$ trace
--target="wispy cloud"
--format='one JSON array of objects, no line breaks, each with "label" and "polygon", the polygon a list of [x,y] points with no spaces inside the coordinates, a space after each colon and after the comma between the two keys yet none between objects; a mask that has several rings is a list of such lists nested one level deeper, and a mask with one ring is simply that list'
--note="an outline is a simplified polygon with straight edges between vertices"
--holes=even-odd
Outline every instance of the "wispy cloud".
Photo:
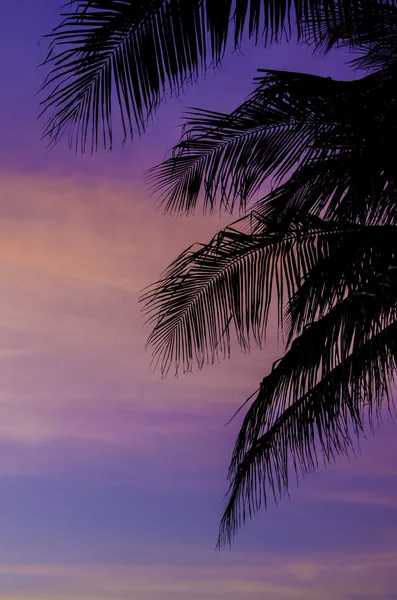
[{"label": "wispy cloud", "polygon": [[363,505],[376,507],[393,508],[397,508],[397,494],[386,493],[382,488],[380,491],[343,491],[345,490],[335,491],[330,490],[324,491],[319,491],[312,493],[312,498],[321,501],[334,502],[356,505]]},{"label": "wispy cloud", "polygon": [[[35,176],[2,174],[0,178],[4,201],[0,217],[0,329],[2,340],[0,355],[0,375],[2,382],[0,409],[0,437],[37,441],[70,436],[72,421],[56,407],[79,407],[82,425],[85,410],[98,410],[105,399],[108,404],[127,400],[153,406],[183,405],[187,411],[200,411],[202,406],[222,403],[234,408],[251,391],[259,361],[246,362],[247,369],[235,369],[232,362],[207,371],[199,376],[182,377],[177,383],[172,377],[162,383],[158,374],[149,373],[149,353],[144,350],[147,333],[137,302],[139,291],[159,275],[159,264],[164,265],[195,239],[208,239],[222,224],[218,219],[196,219],[188,222],[164,217],[135,192],[113,183],[96,183],[93,178],[70,181]],[[87,426],[85,438],[106,441],[110,431],[100,427],[90,430]],[[124,422],[119,439],[135,434],[134,425]],[[82,437],[83,429],[74,420],[74,436]],[[231,409],[223,414],[226,420]]]},{"label": "wispy cloud", "polygon": [[[166,565],[131,565],[127,566],[105,565],[98,567],[64,565],[0,565],[0,574],[8,576],[9,594],[13,597],[22,597],[21,593],[29,581],[30,589],[23,598],[46,598],[50,596],[62,600],[68,593],[77,599],[102,598],[123,599],[129,597],[145,600],[200,599],[238,600],[242,597],[252,600],[325,600],[366,598],[373,600],[384,598],[393,593],[395,582],[394,577],[397,564],[397,554],[393,552],[341,555],[323,554],[303,557],[298,562],[288,555],[282,556],[260,554],[261,567],[252,568],[247,564],[236,564],[232,557],[230,565],[208,564],[199,563],[194,567],[179,567],[170,563]],[[6,593],[0,596],[4,600],[10,596]]]}]

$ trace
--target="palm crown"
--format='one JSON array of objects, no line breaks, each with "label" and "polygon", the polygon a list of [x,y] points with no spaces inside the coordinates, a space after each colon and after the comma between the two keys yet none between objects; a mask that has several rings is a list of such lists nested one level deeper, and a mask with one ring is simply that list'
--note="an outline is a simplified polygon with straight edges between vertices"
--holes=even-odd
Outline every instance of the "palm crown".
[{"label": "palm crown", "polygon": [[[183,372],[228,355],[233,331],[243,349],[264,340],[272,298],[276,298],[280,325],[286,334],[286,353],[264,377],[247,412],[235,446],[229,471],[231,481],[227,506],[221,525],[219,543],[229,542],[244,521],[266,503],[270,492],[278,500],[288,489],[290,470],[302,475],[316,468],[321,460],[326,463],[351,450],[364,425],[380,416],[382,403],[390,401],[390,389],[397,366],[397,170],[393,151],[397,130],[397,8],[395,2],[295,1],[290,11],[288,2],[265,0],[192,0],[188,3],[181,0],[82,0],[54,33],[49,61],[53,63],[45,109],[53,108],[45,133],[55,142],[66,129],[81,148],[112,144],[112,107],[116,99],[126,136],[141,132],[166,93],[179,90],[211,65],[220,62],[227,46],[238,47],[244,34],[271,40],[291,33],[291,18],[295,20],[298,35],[320,53],[340,44],[355,52],[352,65],[367,72],[361,79],[345,82],[298,73],[262,71],[250,98],[229,115],[196,109],[188,113],[185,132],[169,158],[148,173],[149,183],[161,196],[169,212],[193,212],[199,200],[211,209],[240,207],[245,216],[217,234],[210,243],[187,249],[143,296],[148,318],[155,323],[150,339],[154,361],[165,374],[172,366]],[[270,177],[272,190],[253,204],[253,199]]]}]

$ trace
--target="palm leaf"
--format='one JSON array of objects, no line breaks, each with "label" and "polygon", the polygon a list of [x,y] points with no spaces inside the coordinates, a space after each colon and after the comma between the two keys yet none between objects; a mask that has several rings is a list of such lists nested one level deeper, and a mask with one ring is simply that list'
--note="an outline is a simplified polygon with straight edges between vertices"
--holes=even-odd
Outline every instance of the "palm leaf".
[{"label": "palm leaf", "polygon": [[[203,194],[204,207],[214,208],[216,200],[224,208],[231,211],[237,202],[244,211],[248,201],[254,197],[269,178],[276,190],[265,198],[266,203],[273,198],[290,205],[300,204],[304,213],[310,210],[318,214],[329,206],[327,217],[365,221],[367,213],[374,222],[383,218],[385,212],[395,211],[395,171],[387,149],[393,142],[397,130],[395,89],[397,78],[395,71],[367,76],[357,81],[348,82],[298,73],[270,71],[257,78],[257,87],[249,99],[229,115],[200,110],[193,111],[189,114],[181,140],[173,149],[169,159],[149,171],[148,181],[154,191],[159,194],[167,212],[192,212]],[[285,186],[278,185],[297,168]],[[371,135],[361,124],[371,122]]]},{"label": "palm leaf", "polygon": [[267,498],[267,492],[271,490],[276,500],[288,491],[288,475],[291,461],[296,472],[306,473],[317,466],[316,442],[320,446],[326,463],[339,454],[346,453],[351,445],[350,424],[359,432],[362,423],[361,414],[364,400],[372,407],[374,401],[378,404],[388,389],[396,364],[397,270],[395,266],[376,276],[360,290],[352,292],[320,319],[305,329],[261,384],[260,389],[245,418],[234,450],[229,475],[232,479],[230,500],[222,523],[221,540],[231,536],[244,520],[247,514],[252,515]]},{"label": "palm leaf", "polygon": [[[310,44],[314,46],[316,52],[323,55],[335,47],[342,47],[359,54],[350,63],[358,69],[371,70],[389,68],[396,64],[397,56],[396,38],[397,30],[397,6],[392,3],[369,3],[364,0],[354,13],[342,12],[336,7],[332,22],[324,16],[322,23],[316,19],[314,23],[310,17],[303,27],[302,37]],[[314,24],[316,29],[314,34],[313,29]]]},{"label": "palm leaf", "polygon": [[297,475],[304,475],[315,470],[322,461],[326,465],[340,455],[347,455],[354,450],[354,442],[362,431],[366,419],[372,424],[373,415],[380,417],[381,404],[385,398],[390,402],[390,389],[397,366],[397,322],[393,322],[353,352],[303,395],[294,401],[272,421],[268,420],[261,435],[255,440],[233,471],[228,503],[221,524],[218,542],[220,546],[230,543],[238,529],[267,502],[267,494],[271,493],[276,499],[281,498],[288,490],[290,470],[294,469]]},{"label": "palm leaf", "polygon": [[83,152],[89,147],[94,151],[100,145],[111,148],[113,141],[114,105],[121,119],[125,139],[141,132],[146,128],[148,120],[167,94],[180,92],[189,82],[193,82],[210,67],[220,63],[227,47],[236,49],[245,35],[255,40],[272,41],[291,34],[291,17],[297,20],[298,37],[305,21],[312,20],[314,35],[325,11],[327,19],[333,21],[336,4],[344,15],[360,7],[360,0],[324,3],[319,0],[207,0],[96,0],[72,0],[68,4],[70,10],[63,15],[63,21],[50,35],[50,50],[45,63],[51,68],[44,85],[47,95],[43,101],[44,112],[50,111],[44,134],[53,144],[67,131],[71,142]]},{"label": "palm leaf", "polygon": [[224,209],[232,211],[237,201],[242,209],[270,176],[278,183],[295,164],[309,153],[308,160],[314,153],[310,151],[320,131],[333,127],[326,110],[333,98],[345,96],[350,87],[350,83],[333,81],[316,76],[289,72],[269,71],[257,81],[257,87],[250,97],[230,115],[197,109],[188,114],[181,140],[172,150],[171,157],[148,172],[148,181],[154,192],[159,193],[167,212],[192,212],[197,204],[200,194],[204,193],[204,207],[214,208],[216,199]]},{"label": "palm leaf", "polygon": [[217,234],[209,244],[190,248],[174,261],[162,278],[147,290],[141,299],[145,305],[144,310],[154,327],[148,341],[152,347],[154,365],[158,365],[164,375],[174,363],[176,371],[190,371],[195,361],[199,367],[230,355],[230,333],[235,332],[240,347],[245,351],[249,351],[252,339],[259,347],[264,338],[272,300],[276,294],[279,321],[282,325],[285,304],[291,301],[302,282],[321,260],[339,250],[342,237],[346,247],[359,241],[362,248],[381,238],[385,248],[394,248],[392,233],[383,236],[375,228],[327,223],[318,218],[307,216],[298,218],[285,228],[254,215],[249,215]]},{"label": "palm leaf", "polygon": [[289,297],[307,268],[310,254],[298,256],[295,251],[298,239],[302,248],[312,240],[319,231],[326,231],[328,227],[321,222],[315,231],[312,219],[302,220],[297,224],[290,224],[287,232],[272,229],[271,225],[251,214],[217,234],[209,244],[188,249],[174,261],[161,279],[147,290],[141,299],[145,305],[144,309],[155,326],[147,343],[153,347],[153,359],[165,375],[173,362],[177,370],[190,371],[194,361],[201,367],[206,363],[228,356],[230,349],[230,332],[233,327],[241,347],[248,351],[251,335],[259,345],[263,337],[269,313],[272,290],[275,285],[278,289],[281,308],[285,291]]},{"label": "palm leaf", "polygon": [[318,380],[324,377],[349,356],[352,351],[364,344],[374,335],[386,327],[396,318],[397,282],[397,267],[386,269],[383,274],[374,274],[369,283],[360,290],[353,291],[318,320],[307,326],[299,336],[294,339],[288,350],[280,360],[276,362],[270,374],[263,379],[257,398],[252,404],[245,419],[234,454],[233,462],[236,466],[267,420],[271,421],[285,410],[290,398],[298,398],[315,386]]}]

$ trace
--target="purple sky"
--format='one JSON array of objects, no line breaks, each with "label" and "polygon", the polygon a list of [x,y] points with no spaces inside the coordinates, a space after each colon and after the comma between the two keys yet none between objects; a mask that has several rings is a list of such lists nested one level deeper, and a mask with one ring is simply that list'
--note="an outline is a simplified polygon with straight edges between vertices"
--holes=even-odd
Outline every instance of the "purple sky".
[{"label": "purple sky", "polygon": [[191,105],[223,110],[231,109],[249,93],[256,68],[263,67],[303,70],[342,78],[350,76],[341,53],[324,61],[311,59],[306,49],[284,45],[265,50],[247,45],[244,57],[230,56],[219,73],[213,73],[179,99],[168,102],[144,139],[107,153],[75,158],[64,142],[50,152],[41,141],[36,92],[45,73],[36,67],[45,56],[45,44],[38,45],[38,38],[57,22],[58,3],[50,0],[3,2],[0,40],[2,61],[0,172],[1,187],[0,238],[0,331],[0,600],[317,600],[395,600],[397,585],[397,445],[394,426],[385,422],[380,434],[363,441],[361,458],[341,462],[292,488],[290,499],[260,515],[238,535],[232,551],[214,552],[226,483],[225,476],[238,422],[223,428],[233,412],[252,391],[281,351],[271,331],[267,350],[243,356],[236,347],[231,360],[191,375],[163,381],[149,370],[149,353],[143,349],[147,334],[137,304],[138,291],[155,279],[171,259],[193,241],[206,241],[226,220],[199,216],[187,220],[161,216],[143,183],[143,170],[160,161],[177,138],[181,111]]}]

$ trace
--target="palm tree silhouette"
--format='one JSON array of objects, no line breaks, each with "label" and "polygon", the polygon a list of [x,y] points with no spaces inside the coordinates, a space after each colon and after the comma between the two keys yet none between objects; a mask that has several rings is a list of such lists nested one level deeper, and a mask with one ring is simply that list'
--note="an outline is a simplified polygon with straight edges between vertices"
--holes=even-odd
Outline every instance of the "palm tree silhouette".
[{"label": "palm tree silhouette", "polygon": [[[229,115],[197,109],[188,114],[185,131],[169,159],[148,172],[148,183],[160,194],[167,212],[193,212],[201,198],[207,208],[241,209],[245,216],[217,234],[210,243],[188,249],[172,263],[162,278],[143,294],[145,309],[154,327],[149,339],[155,362],[165,375],[171,367],[184,372],[228,355],[233,334],[244,350],[264,340],[272,299],[276,298],[279,324],[286,334],[286,351],[253,395],[236,443],[229,471],[230,484],[228,504],[221,523],[219,545],[230,543],[238,528],[273,495],[277,501],[287,492],[291,470],[303,475],[351,451],[366,422],[372,425],[391,398],[390,391],[397,364],[397,170],[393,152],[397,131],[397,2],[294,1],[292,14],[288,2],[265,0],[211,0],[84,1],[54,30],[49,62],[54,65],[46,84],[51,88],[43,107],[53,107],[45,132],[53,143],[68,129],[71,141],[82,149],[112,145],[112,108],[115,95],[126,137],[143,132],[150,117],[168,91],[178,92],[212,64],[219,64],[228,46],[238,47],[244,35],[271,40],[291,35],[291,17],[295,19],[297,35],[320,53],[341,45],[354,52],[353,66],[366,72],[360,80],[342,81],[299,73],[262,71],[250,98]],[[270,178],[272,189],[259,200],[253,200]]]},{"label": "palm tree silhouette", "polygon": [[[113,124],[115,107],[121,121],[125,139],[143,133],[154,113],[166,96],[179,93],[190,83],[196,82],[205,71],[220,64],[226,52],[238,49],[245,37],[264,44],[294,36],[306,41],[322,40],[328,25],[344,22],[344,35],[349,37],[349,24],[354,15],[361,13],[363,3],[369,16],[376,10],[377,1],[337,0],[330,2],[314,0],[68,0],[61,24],[49,34],[50,50],[45,62],[51,70],[44,84],[43,112],[48,116],[44,134],[52,144],[67,132],[70,141],[79,151],[94,150],[100,146],[111,147],[113,142]],[[397,0],[383,0],[382,4],[395,4]]]}]

